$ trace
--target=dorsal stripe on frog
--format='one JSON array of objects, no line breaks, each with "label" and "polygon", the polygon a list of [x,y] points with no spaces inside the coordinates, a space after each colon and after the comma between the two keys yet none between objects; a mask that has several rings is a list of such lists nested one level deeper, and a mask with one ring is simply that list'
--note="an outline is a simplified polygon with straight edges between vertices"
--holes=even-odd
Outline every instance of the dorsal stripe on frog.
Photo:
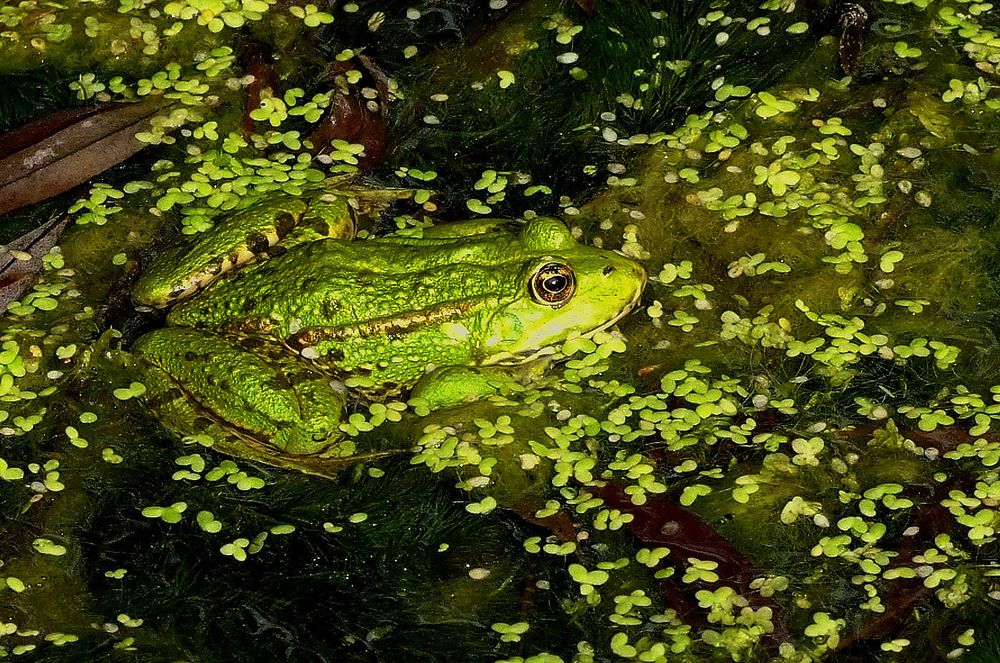
[{"label": "dorsal stripe on frog", "polygon": [[406,315],[376,318],[350,325],[319,327],[308,327],[297,332],[289,340],[289,344],[299,349],[309,347],[325,341],[340,341],[348,338],[377,335],[390,337],[410,332],[418,328],[450,321],[468,314],[480,306],[488,303],[490,299],[483,297],[478,299],[453,302],[448,302],[429,308],[415,311]]}]

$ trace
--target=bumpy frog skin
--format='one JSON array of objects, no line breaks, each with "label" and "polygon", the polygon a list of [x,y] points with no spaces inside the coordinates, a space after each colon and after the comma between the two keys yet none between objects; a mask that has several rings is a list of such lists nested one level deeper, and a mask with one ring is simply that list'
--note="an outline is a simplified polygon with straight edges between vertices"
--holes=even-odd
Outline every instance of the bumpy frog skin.
[{"label": "bumpy frog skin", "polygon": [[326,193],[303,199],[283,198],[231,215],[191,245],[162,253],[137,283],[132,296],[138,304],[156,307],[174,306],[167,318],[168,327],[145,334],[134,346],[152,409],[166,426],[181,435],[210,434],[222,452],[311,471],[306,458],[326,459],[345,452],[337,447],[338,426],[345,404],[344,379],[371,398],[427,384],[445,374],[449,387],[442,392],[462,395],[464,374],[473,397],[484,382],[454,368],[519,364],[554,351],[552,347],[570,338],[593,333],[614,324],[637,303],[647,278],[640,265],[615,253],[577,243],[562,222],[542,217],[523,224],[491,219],[437,226],[419,238],[395,236],[352,242],[358,201],[344,194]]}]

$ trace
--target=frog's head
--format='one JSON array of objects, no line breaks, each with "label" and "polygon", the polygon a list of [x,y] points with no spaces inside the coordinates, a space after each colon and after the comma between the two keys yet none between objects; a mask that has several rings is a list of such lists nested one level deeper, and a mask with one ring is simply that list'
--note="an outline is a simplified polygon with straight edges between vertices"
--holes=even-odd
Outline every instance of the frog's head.
[{"label": "frog's head", "polygon": [[484,364],[518,363],[551,352],[551,348],[572,337],[589,335],[611,326],[631,310],[639,300],[646,282],[646,273],[638,263],[613,252],[577,243],[564,224],[554,219],[538,218],[524,226],[518,237],[524,257],[520,264],[514,297],[503,302],[482,328],[479,349]]}]

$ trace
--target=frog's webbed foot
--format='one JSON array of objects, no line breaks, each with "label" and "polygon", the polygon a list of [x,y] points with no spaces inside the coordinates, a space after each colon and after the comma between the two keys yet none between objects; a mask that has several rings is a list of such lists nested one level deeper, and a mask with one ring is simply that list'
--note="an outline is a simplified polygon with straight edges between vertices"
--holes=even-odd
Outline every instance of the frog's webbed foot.
[{"label": "frog's webbed foot", "polygon": [[327,475],[339,468],[354,451],[353,443],[339,440],[339,424],[345,400],[326,379],[294,366],[275,364],[243,350],[225,338],[186,328],[167,328],[152,332],[141,338],[134,348],[147,389],[147,402],[167,428],[182,436],[210,435],[215,448],[224,453],[280,466],[290,466],[310,473]]}]

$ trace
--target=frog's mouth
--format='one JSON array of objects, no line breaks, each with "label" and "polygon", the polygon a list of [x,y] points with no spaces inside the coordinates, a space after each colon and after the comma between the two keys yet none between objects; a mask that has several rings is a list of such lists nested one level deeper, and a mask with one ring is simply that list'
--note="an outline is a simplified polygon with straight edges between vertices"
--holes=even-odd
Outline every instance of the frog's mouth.
[{"label": "frog's mouth", "polygon": [[[491,357],[482,363],[482,365],[499,366],[518,366],[546,357],[551,357],[557,360],[562,357],[554,344],[540,348],[519,353],[506,352]],[[645,288],[646,283],[644,280],[642,284],[636,291],[631,301],[624,305],[617,314],[597,327],[579,336],[588,339],[614,326],[627,315],[631,313],[640,300]]]}]

